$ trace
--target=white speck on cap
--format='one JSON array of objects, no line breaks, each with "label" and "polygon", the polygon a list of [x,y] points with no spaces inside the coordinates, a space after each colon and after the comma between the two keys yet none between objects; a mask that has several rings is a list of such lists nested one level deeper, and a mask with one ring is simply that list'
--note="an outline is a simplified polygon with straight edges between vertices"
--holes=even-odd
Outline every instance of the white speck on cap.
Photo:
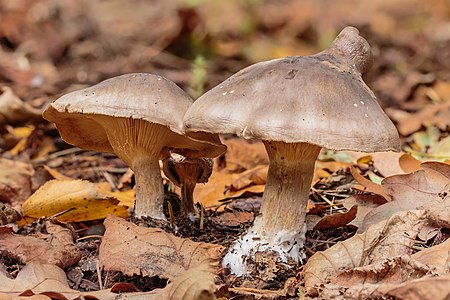
[{"label": "white speck on cap", "polygon": [[356,107],[359,106],[355,103],[353,104],[355,108]]},{"label": "white speck on cap", "polygon": [[228,92],[224,92],[223,94],[222,92],[222,95],[226,95],[227,93]]}]

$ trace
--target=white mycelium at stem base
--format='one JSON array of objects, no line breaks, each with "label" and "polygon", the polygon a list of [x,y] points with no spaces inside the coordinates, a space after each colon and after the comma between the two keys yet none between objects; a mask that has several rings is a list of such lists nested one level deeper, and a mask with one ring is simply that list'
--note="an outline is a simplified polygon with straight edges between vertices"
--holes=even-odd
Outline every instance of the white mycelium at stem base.
[{"label": "white mycelium at stem base", "polygon": [[134,214],[136,218],[148,217],[165,220],[163,210],[164,192],[159,163],[160,154],[164,146],[170,141],[176,138],[176,134],[170,131],[167,127],[145,121],[128,118],[117,118],[111,122],[110,118],[96,116],[96,119],[106,131],[110,143],[115,152],[135,173],[136,185],[136,196]]},{"label": "white mycelium at stem base", "polygon": [[305,221],[306,209],[310,187],[314,173],[315,161],[320,151],[321,147],[305,143],[264,142],[270,159],[269,171],[264,193],[261,211],[261,215],[256,218],[254,223],[247,233],[237,241],[225,256],[223,262],[224,266],[231,268],[232,274],[243,275],[247,273],[248,258],[253,257],[256,252],[270,250],[278,252],[280,261],[285,262],[291,259],[297,262],[304,258],[303,247],[306,229]]}]

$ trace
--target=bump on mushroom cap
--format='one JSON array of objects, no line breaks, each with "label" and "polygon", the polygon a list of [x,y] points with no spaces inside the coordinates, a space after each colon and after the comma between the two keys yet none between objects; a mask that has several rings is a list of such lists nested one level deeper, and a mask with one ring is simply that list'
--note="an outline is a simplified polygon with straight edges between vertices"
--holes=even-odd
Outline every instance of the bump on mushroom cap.
[{"label": "bump on mushroom cap", "polygon": [[[396,128],[380,107],[373,93],[362,80],[359,70],[345,55],[325,51],[317,55],[301,57],[289,57],[258,63],[243,69],[197,99],[185,114],[184,121],[188,133],[205,132],[223,134],[235,134],[242,137],[290,143],[305,142],[336,150],[353,150],[367,152],[393,150],[400,150],[400,141]],[[350,34],[354,38],[354,31]],[[365,69],[364,65],[359,67]]]},{"label": "bump on mushroom cap", "polygon": [[[219,137],[211,134],[203,134],[194,139],[183,136],[184,130],[182,121],[184,113],[192,105],[193,101],[184,91],[171,81],[161,76],[145,73],[132,73],[111,78],[90,87],[69,93],[61,97],[47,107],[43,114],[44,119],[55,123],[65,141],[81,148],[100,151],[114,152],[109,142],[105,131],[96,120],[96,116],[108,116],[142,120],[164,126],[180,136],[180,140],[176,148],[180,148],[183,155],[204,156],[218,156],[226,150],[225,146],[221,144]],[[198,155],[199,151],[204,153]]]}]

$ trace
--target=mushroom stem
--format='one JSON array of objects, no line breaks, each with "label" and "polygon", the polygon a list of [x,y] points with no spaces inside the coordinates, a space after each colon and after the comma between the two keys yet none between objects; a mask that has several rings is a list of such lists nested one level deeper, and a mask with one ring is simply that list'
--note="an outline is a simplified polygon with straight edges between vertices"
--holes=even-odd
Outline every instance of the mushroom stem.
[{"label": "mushroom stem", "polygon": [[266,149],[269,155],[270,162],[267,181],[263,197],[263,202],[261,210],[262,216],[261,230],[263,234],[273,234],[285,230],[300,232],[303,228],[305,219],[307,202],[314,171],[315,161],[319,153],[321,148],[315,145],[304,143],[293,143],[289,144],[278,142],[265,142]]},{"label": "mushroom stem", "polygon": [[158,159],[150,156],[142,156],[134,161],[132,168],[134,172],[136,181],[136,196],[134,212],[134,216],[137,218],[141,218],[144,216],[150,217],[154,219],[159,219],[166,220],[166,219],[163,213],[164,189],[162,181]]},{"label": "mushroom stem", "polygon": [[294,261],[299,263],[305,256],[303,250],[306,228],[305,222],[306,208],[310,187],[314,172],[315,161],[320,151],[321,147],[312,144],[302,143],[264,142],[270,159],[269,172],[263,198],[263,202],[261,210],[262,214],[255,218],[254,224],[245,235],[235,242],[223,259],[223,265],[230,268],[232,273],[239,276],[244,275],[248,272],[248,263],[256,253],[268,250],[278,252],[278,259],[282,262]]},{"label": "mushroom stem", "polygon": [[187,180],[181,183],[181,211],[186,214],[190,214],[195,215],[196,211],[195,212],[193,194],[196,185],[196,181],[189,181]]}]

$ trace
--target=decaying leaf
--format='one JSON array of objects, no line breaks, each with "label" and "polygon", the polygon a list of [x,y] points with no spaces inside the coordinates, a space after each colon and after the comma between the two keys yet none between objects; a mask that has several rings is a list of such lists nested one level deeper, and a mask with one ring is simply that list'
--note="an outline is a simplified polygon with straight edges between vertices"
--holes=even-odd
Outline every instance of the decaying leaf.
[{"label": "decaying leaf", "polygon": [[[19,271],[15,279],[8,278],[4,273],[0,272],[0,299],[19,299],[19,295],[26,291],[28,295],[39,295],[25,298],[28,299],[75,299],[78,297],[85,297],[85,299],[115,299],[118,294],[111,293],[110,290],[106,290],[87,292],[81,292],[71,289],[68,284],[65,272],[57,266],[52,264],[44,264],[34,261],[29,263]],[[52,298],[45,296],[51,294]]]},{"label": "decaying leaf", "polygon": [[59,220],[71,222],[101,219],[112,213],[126,218],[129,214],[127,207],[118,205],[119,201],[113,195],[99,188],[94,184],[88,181],[82,180],[53,180],[48,182],[41,187],[23,203],[22,208],[24,218],[36,219],[45,216],[49,217],[60,213],[65,212],[57,217]]},{"label": "decaying leaf", "polygon": [[225,166],[221,166],[226,168],[227,173],[240,173],[246,170],[249,170],[259,165],[268,165],[269,161],[267,153],[265,147],[261,141],[250,141],[242,139],[229,139],[224,141],[224,143],[228,148],[225,154]]},{"label": "decaying leaf", "polygon": [[222,246],[204,243],[199,243],[176,237],[158,228],[143,228],[114,216],[108,216],[104,223],[106,228],[106,231],[101,244],[99,255],[100,264],[107,270],[120,271],[126,275],[141,274],[144,276],[159,276],[165,278],[173,279],[183,272],[210,260],[217,260],[220,256],[224,248]]},{"label": "decaying leaf", "polygon": [[355,205],[357,206],[357,210],[356,217],[348,224],[360,228],[365,217],[371,210],[387,202],[385,198],[378,195],[358,194],[357,195],[353,195],[349,197],[344,200],[343,205],[347,210],[351,209]]},{"label": "decaying leaf", "polygon": [[446,300],[450,298],[450,273],[442,276],[426,276],[422,278],[411,280],[399,285],[393,286],[390,285],[382,286],[378,289],[378,292],[385,297],[392,297],[395,299],[422,300]]},{"label": "decaying leaf", "polygon": [[241,196],[247,192],[255,194],[261,194],[264,190],[264,185],[250,185],[246,187],[236,191],[232,191],[228,188],[232,183],[240,177],[240,173],[229,173],[222,171],[213,172],[207,184],[198,184],[194,192],[194,199],[201,202],[205,207],[213,206],[219,204],[221,200],[231,198],[236,198]]},{"label": "decaying leaf", "polygon": [[14,207],[19,205],[28,198],[31,194],[31,178],[34,172],[33,167],[29,164],[18,161],[8,160],[9,159],[0,158],[0,202],[7,203],[11,204]]},{"label": "decaying leaf", "polygon": [[380,185],[373,182],[367,179],[360,174],[359,173],[355,168],[355,167],[351,166],[350,168],[350,172],[357,182],[366,188],[366,191],[380,195],[384,197],[387,201],[391,201],[391,196],[385,192],[383,188]]},{"label": "decaying leaf", "polygon": [[403,254],[410,254],[412,245],[418,229],[426,223],[425,215],[425,211],[408,211],[395,214],[388,220],[380,222],[369,227],[364,233],[356,235],[344,241],[337,244],[322,252],[318,252],[309,259],[304,268],[305,278],[305,287],[310,292],[316,285],[327,281],[338,274],[344,269],[351,269],[373,263],[378,260]]},{"label": "decaying leaf", "polygon": [[3,252],[3,256],[9,256],[14,257],[25,263],[36,261],[46,264],[53,264],[63,268],[70,266],[77,263],[81,257],[79,249],[74,245],[73,236],[71,230],[62,226],[46,221],[46,228],[48,234],[37,234],[25,236],[14,234],[9,230],[5,228],[0,231],[0,252]]},{"label": "decaying leaf", "polygon": [[421,170],[415,172],[410,174],[393,175],[384,179],[380,187],[391,197],[393,201],[382,205],[375,208],[367,214],[357,232],[362,232],[369,226],[380,221],[388,218],[396,212],[408,210],[413,210],[432,202],[437,199],[438,195],[442,190],[450,181],[450,165],[444,163],[434,162],[421,163]]},{"label": "decaying leaf", "polygon": [[357,214],[358,206],[354,205],[347,212],[343,213],[337,213],[329,215],[324,216],[314,227],[314,230],[320,230],[340,227],[348,224],[355,218]]},{"label": "decaying leaf", "polygon": [[412,256],[415,260],[428,265],[432,265],[436,267],[436,272],[440,274],[444,274],[445,273],[450,272],[450,252],[449,254],[450,246],[450,237],[445,242],[423,250],[413,254]]},{"label": "decaying leaf", "polygon": [[18,221],[21,219],[21,214],[20,216],[19,212],[12,208],[10,204],[0,202],[0,226],[4,225]]},{"label": "decaying leaf", "polygon": [[164,288],[160,299],[175,300],[179,299],[188,300],[212,300],[216,299],[215,295],[216,287],[214,280],[215,275],[213,269],[207,264],[203,264],[196,267],[192,268],[179,275],[169,285]]}]

